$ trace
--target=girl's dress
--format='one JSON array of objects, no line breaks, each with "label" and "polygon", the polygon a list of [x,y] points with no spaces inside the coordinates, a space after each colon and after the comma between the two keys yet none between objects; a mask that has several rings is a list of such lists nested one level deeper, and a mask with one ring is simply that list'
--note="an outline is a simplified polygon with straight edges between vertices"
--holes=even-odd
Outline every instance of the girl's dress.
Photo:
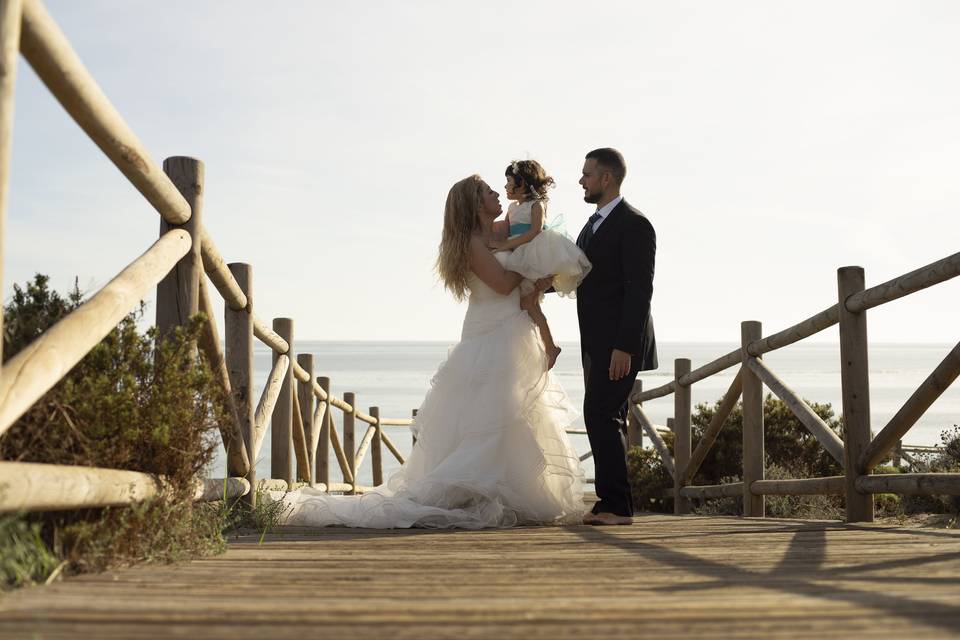
[{"label": "girl's dress", "polygon": [[[577,287],[590,271],[591,264],[581,249],[564,233],[560,230],[545,226],[542,231],[529,242],[513,249],[512,253],[506,259],[505,268],[522,275],[530,281],[553,276],[553,287],[559,294],[574,298]],[[531,212],[534,200],[529,200],[522,203],[511,203],[507,213],[509,225],[509,237],[513,238],[530,230],[532,218]],[[532,283],[524,282],[521,286],[521,293],[532,291]]]}]

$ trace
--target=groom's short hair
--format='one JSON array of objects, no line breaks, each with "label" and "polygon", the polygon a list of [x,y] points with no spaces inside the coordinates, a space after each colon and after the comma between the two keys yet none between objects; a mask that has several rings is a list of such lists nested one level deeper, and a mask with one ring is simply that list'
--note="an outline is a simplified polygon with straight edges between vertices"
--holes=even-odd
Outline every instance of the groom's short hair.
[{"label": "groom's short hair", "polygon": [[585,159],[594,159],[596,163],[610,172],[616,181],[618,185],[622,183],[626,174],[626,164],[623,156],[618,150],[611,148],[598,148],[586,154]]}]

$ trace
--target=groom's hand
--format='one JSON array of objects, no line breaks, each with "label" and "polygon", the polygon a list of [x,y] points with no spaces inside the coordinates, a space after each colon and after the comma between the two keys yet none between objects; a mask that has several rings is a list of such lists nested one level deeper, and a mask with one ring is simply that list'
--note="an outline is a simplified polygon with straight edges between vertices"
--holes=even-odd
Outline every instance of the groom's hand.
[{"label": "groom's hand", "polygon": [[611,356],[609,371],[609,379],[613,381],[621,379],[629,373],[631,366],[631,354],[617,349],[613,349]]}]

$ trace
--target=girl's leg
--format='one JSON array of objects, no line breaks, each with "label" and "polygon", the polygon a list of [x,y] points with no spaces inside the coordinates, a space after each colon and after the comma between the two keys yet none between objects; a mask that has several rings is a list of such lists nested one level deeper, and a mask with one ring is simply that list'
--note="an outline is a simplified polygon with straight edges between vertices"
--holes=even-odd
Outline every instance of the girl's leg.
[{"label": "girl's leg", "polygon": [[539,330],[542,339],[544,343],[548,360],[548,369],[552,369],[554,366],[558,357],[562,350],[554,341],[546,318],[542,310],[540,303],[540,294],[535,292],[522,298],[521,303],[521,308],[527,311],[532,320]]}]

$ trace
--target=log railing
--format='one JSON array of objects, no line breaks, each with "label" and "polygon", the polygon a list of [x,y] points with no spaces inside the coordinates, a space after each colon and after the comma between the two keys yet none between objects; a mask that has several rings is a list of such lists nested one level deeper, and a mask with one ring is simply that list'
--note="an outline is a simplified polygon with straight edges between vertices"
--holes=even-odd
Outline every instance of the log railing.
[{"label": "log railing", "polygon": [[[764,516],[764,495],[795,495],[844,494],[848,522],[873,521],[873,493],[920,494],[960,494],[960,473],[872,474],[877,465],[890,457],[898,468],[902,459],[917,463],[911,455],[937,452],[937,448],[904,446],[900,440],[960,373],[960,344],[956,345],[875,437],[871,436],[866,324],[866,311],[960,275],[960,252],[871,288],[865,288],[863,268],[843,267],[838,270],[838,303],[784,330],[764,337],[759,322],[748,321],[741,324],[741,347],[691,371],[689,359],[676,359],[674,381],[646,391],[639,380],[629,401],[631,422],[642,426],[674,482],[673,493],[676,514],[689,512],[690,501],[729,496],[742,496],[744,516]],[[762,360],[761,356],[809,337],[839,324],[842,397],[843,437],[832,430],[793,389]],[[842,476],[777,480],[764,480],[763,386],[784,401],[806,429],[845,470]],[[718,485],[694,486],[690,484],[710,450],[736,402],[743,401],[743,457],[741,482]],[[736,366],[738,371],[695,449],[690,453],[691,425],[690,420],[692,384]],[[673,451],[660,439],[644,409],[644,403],[674,395]],[[641,445],[640,430],[628,425],[628,441]]]},{"label": "log railing", "polygon": [[[19,51],[67,112],[161,216],[160,238],[94,295],[8,361],[0,368],[0,437],[36,402],[65,376],[153,287],[157,288],[157,325],[161,335],[203,310],[208,320],[197,344],[228,396],[230,421],[219,429],[227,459],[227,478],[197,480],[195,499],[212,500],[244,497],[254,503],[257,487],[281,491],[308,484],[321,490],[354,493],[370,490],[358,482],[358,467],[369,456],[375,486],[383,481],[382,446],[402,463],[404,457],[382,428],[412,426],[413,419],[381,418],[378,406],[362,412],[352,392],[339,399],[330,392],[330,378],[314,377],[313,354],[296,352],[292,319],[275,317],[272,330],[256,314],[252,293],[252,268],[244,263],[227,264],[203,224],[204,168],[202,161],[186,157],[166,158],[161,170],[94,80],[40,0],[5,0],[0,3],[0,235],[6,214],[16,62]],[[164,491],[165,479],[134,471],[0,461],[0,512],[50,510],[125,505],[146,499]],[[259,339],[274,352],[274,364],[255,408],[253,388],[253,338]],[[270,419],[272,477],[257,481],[256,465]],[[224,350],[214,315],[207,278],[224,301]],[[354,420],[369,425],[358,448],[354,449]],[[341,478],[332,482],[329,465],[330,448],[334,451]],[[342,438],[336,429],[334,410],[341,412]]]}]

